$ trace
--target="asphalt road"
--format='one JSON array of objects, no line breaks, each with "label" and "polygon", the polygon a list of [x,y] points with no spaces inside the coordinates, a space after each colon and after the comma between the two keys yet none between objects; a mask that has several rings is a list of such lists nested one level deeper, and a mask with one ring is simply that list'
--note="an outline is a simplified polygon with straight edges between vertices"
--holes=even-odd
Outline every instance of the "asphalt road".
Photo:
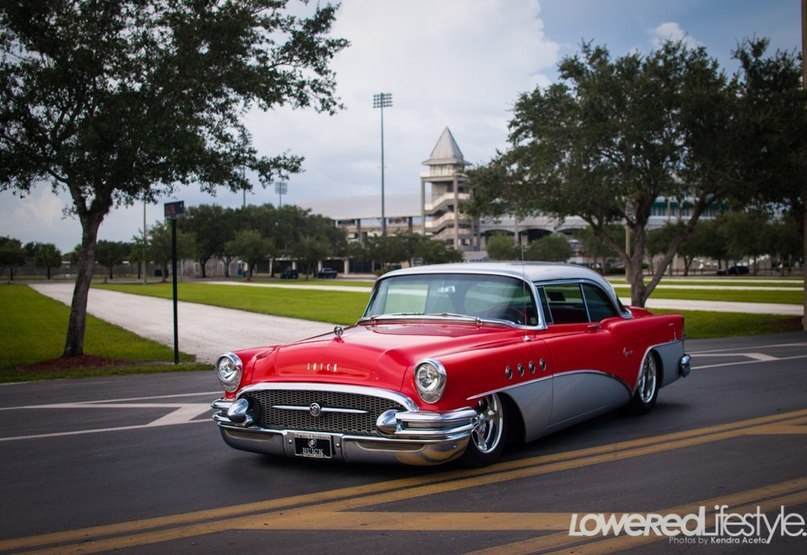
[{"label": "asphalt road", "polygon": [[[430,469],[275,459],[226,448],[210,418],[209,402],[219,394],[212,372],[53,381],[0,386],[0,477],[0,552],[94,553],[117,550],[123,553],[539,553],[543,552],[724,553],[804,553],[807,541],[796,517],[807,518],[807,333],[687,342],[694,356],[693,374],[662,390],[657,407],[648,415],[635,418],[616,412],[526,445],[510,447],[501,463],[478,471],[451,466]],[[772,521],[781,513],[794,523],[784,537],[776,527],[770,545],[739,543],[683,543],[656,536],[572,536],[569,527],[591,513],[690,515],[725,505],[724,512],[742,516],[765,513]]]}]

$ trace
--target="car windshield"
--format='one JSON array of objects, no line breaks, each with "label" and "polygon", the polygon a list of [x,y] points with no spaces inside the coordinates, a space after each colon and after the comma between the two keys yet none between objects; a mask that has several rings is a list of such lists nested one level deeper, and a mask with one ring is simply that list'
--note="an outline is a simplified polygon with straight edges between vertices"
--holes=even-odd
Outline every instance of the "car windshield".
[{"label": "car windshield", "polygon": [[538,322],[535,304],[530,288],[522,280],[504,276],[456,274],[424,274],[420,275],[404,275],[383,279],[376,290],[365,313],[364,318],[378,317],[386,315],[403,316],[442,316],[450,318],[464,317],[502,321],[518,325],[537,326]]}]

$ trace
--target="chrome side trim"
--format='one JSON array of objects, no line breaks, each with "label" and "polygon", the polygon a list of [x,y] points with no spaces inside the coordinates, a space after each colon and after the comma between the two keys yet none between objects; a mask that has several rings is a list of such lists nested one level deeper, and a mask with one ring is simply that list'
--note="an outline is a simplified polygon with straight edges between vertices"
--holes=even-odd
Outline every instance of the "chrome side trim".
[{"label": "chrome side trim", "polygon": [[507,392],[524,387],[530,386],[542,381],[551,380],[554,378],[554,374],[549,374],[551,375],[544,376],[510,385],[496,389],[487,391],[467,398],[468,401],[473,401],[495,393]]}]

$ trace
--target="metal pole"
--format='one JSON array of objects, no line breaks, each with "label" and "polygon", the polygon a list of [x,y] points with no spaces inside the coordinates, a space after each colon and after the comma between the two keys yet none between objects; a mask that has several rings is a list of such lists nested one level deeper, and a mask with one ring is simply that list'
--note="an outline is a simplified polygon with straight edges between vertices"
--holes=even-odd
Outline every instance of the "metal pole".
[{"label": "metal pole", "polygon": [[381,105],[381,201],[382,235],[385,238],[387,233],[386,227],[385,206],[385,172],[384,149],[384,103],[382,100]]},{"label": "metal pole", "polygon": [[373,107],[381,109],[381,214],[382,236],[386,237],[385,195],[385,171],[384,148],[384,107],[392,107],[392,93],[379,93],[374,95],[373,102]]},{"label": "metal pole", "polygon": [[178,314],[177,291],[177,252],[176,229],[176,218],[172,218],[171,222],[172,234],[172,280],[173,302],[173,311],[174,355],[174,363],[176,366],[179,362],[178,331]]},{"label": "metal pole", "polygon": [[[803,305],[802,329],[807,330],[807,214],[804,215],[802,224],[803,228],[803,272],[804,282]],[[807,89],[807,0],[802,0],[801,5],[802,49],[802,69],[803,73],[802,84],[803,88]],[[807,206],[807,192],[802,188],[802,207]]]},{"label": "metal pole", "polygon": [[146,213],[146,209],[147,203],[144,197],[143,210],[143,263],[142,261],[143,269],[143,273],[142,277],[143,283],[145,286],[147,282],[147,234]]}]

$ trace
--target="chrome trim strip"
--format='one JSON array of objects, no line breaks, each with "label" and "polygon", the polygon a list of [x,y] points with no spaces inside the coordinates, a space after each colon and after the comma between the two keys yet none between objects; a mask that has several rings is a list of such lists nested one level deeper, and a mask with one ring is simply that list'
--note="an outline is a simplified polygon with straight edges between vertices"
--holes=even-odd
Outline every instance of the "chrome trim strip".
[{"label": "chrome trim strip", "polygon": [[[337,408],[321,407],[321,413],[332,413],[355,414],[367,414],[368,411],[359,409],[341,408]],[[309,412],[310,406],[279,405],[272,405],[272,408],[277,409]]]},{"label": "chrome trim strip", "polygon": [[265,382],[244,387],[238,393],[238,399],[246,393],[257,391],[281,390],[325,391],[356,394],[361,395],[379,397],[399,403],[409,411],[415,412],[419,412],[418,406],[408,397],[399,393],[385,389],[371,387],[324,383],[300,382]]},{"label": "chrome trim strip", "polygon": [[554,373],[549,375],[540,377],[500,388],[475,395],[467,398],[468,401],[472,401],[489,395],[519,388],[529,385],[535,384],[546,380],[550,380],[554,378]]}]

